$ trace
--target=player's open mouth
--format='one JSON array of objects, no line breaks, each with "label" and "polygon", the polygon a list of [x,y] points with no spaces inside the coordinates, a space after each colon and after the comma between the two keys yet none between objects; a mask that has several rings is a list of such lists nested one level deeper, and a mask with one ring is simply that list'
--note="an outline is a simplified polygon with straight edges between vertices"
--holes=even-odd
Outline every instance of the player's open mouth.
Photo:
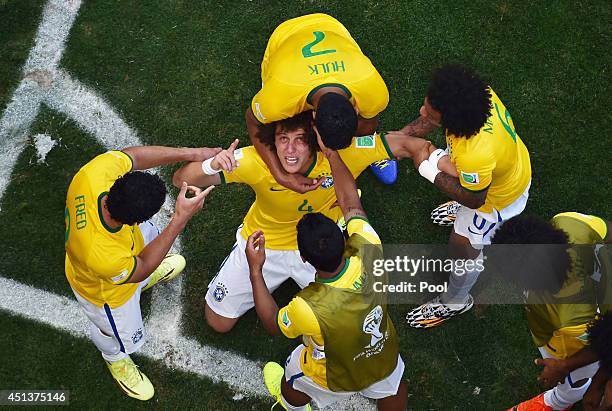
[{"label": "player's open mouth", "polygon": [[298,158],[296,157],[285,157],[285,161],[290,165],[294,165],[297,164],[298,160]]}]

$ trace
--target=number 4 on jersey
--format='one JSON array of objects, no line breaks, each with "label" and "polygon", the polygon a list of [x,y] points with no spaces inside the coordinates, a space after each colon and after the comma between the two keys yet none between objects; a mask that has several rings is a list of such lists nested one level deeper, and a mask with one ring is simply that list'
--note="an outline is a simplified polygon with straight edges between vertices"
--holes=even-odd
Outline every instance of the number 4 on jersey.
[{"label": "number 4 on jersey", "polygon": [[311,213],[313,211],[313,207],[308,204],[308,200],[306,199],[305,199],[302,204],[298,207],[298,211],[307,213]]}]

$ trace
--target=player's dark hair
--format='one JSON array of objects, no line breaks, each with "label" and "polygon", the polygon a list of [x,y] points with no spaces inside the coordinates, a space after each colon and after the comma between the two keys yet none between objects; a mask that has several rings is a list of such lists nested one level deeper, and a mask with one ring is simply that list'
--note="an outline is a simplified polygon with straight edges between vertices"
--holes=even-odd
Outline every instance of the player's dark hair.
[{"label": "player's dark hair", "polygon": [[291,132],[300,129],[304,130],[310,149],[314,153],[319,149],[318,145],[312,124],[313,119],[312,110],[308,110],[292,117],[265,125],[260,125],[257,136],[262,143],[275,150],[275,135],[277,130]]},{"label": "player's dark hair", "polygon": [[[535,216],[519,215],[508,220],[496,231],[492,239],[492,246],[487,248],[487,259],[503,277],[526,290],[558,292],[565,280],[572,264],[568,251],[569,247],[567,234],[562,230],[553,226],[550,221]],[[516,247],[500,246],[495,245],[516,245]]]},{"label": "player's dark hair", "polygon": [[348,98],[342,95],[332,92],[328,92],[320,97],[316,109],[315,124],[325,146],[333,150],[342,149],[350,146],[353,137],[357,129],[358,121],[357,113]]},{"label": "player's dark hair", "polygon": [[470,137],[476,134],[485,124],[491,109],[491,93],[487,85],[478,75],[475,71],[463,66],[448,64],[437,69],[433,72],[427,93],[427,98],[432,107],[441,114],[441,124],[449,133],[458,137]]},{"label": "player's dark hair", "polygon": [[151,173],[140,171],[133,171],[118,178],[110,189],[107,197],[106,206],[112,218],[124,224],[131,225],[142,222],[147,220],[157,213],[164,202],[167,191],[164,183],[159,176]]},{"label": "player's dark hair", "polygon": [[608,311],[589,325],[588,330],[589,339],[591,347],[597,354],[601,365],[608,373],[612,373],[612,312]]},{"label": "player's dark hair", "polygon": [[344,237],[339,227],[329,218],[320,213],[311,213],[303,216],[297,224],[297,236],[298,248],[302,257],[316,269],[322,271],[329,272],[333,272],[341,265],[345,244]]}]

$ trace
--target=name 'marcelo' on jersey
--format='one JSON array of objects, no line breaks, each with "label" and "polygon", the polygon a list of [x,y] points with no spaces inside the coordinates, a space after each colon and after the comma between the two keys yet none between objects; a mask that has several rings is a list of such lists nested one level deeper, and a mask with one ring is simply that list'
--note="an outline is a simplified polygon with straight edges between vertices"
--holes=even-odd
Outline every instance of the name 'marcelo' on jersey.
[{"label": "name 'marcelo' on jersey", "polygon": [[479,210],[486,213],[490,213],[494,210],[501,210],[513,203],[525,191],[531,180],[531,166],[528,150],[515,130],[510,114],[493,90],[489,89],[492,96],[491,100],[492,108],[485,124],[476,135],[466,138],[447,134],[446,139],[452,163],[456,166],[461,186],[467,190],[476,192],[488,189],[486,200]]},{"label": "name 'marcelo' on jersey", "polygon": [[[323,184],[315,190],[302,194],[292,191],[277,183],[266,165],[252,145],[235,151],[234,155],[241,165],[230,173],[220,172],[223,183],[246,183],[255,191],[256,198],[244,219],[241,235],[246,240],[250,234],[258,230],[265,232],[266,238],[266,248],[277,250],[297,250],[296,225],[305,213],[320,212],[337,222],[342,215],[340,208],[334,205],[336,198],[329,162],[321,152],[317,152],[312,164],[304,176],[317,179],[325,178]],[[350,147],[337,151],[355,179],[372,162],[393,157],[383,134],[375,134],[370,136],[354,137]]]},{"label": "name 'marcelo' on jersey", "polygon": [[288,118],[313,108],[311,98],[322,87],[333,86],[342,88],[349,96],[351,102],[362,118],[373,118],[386,108],[389,98],[388,90],[382,78],[371,62],[363,53],[358,45],[344,26],[333,17],[323,14],[311,14],[285,21],[275,29],[269,40],[261,65],[262,87],[252,100],[251,108],[255,116],[260,122],[265,124]]},{"label": "name 'marcelo' on jersey", "polygon": [[112,308],[119,307],[129,300],[138,288],[138,283],[126,283],[136,269],[136,257],[144,247],[144,240],[138,225],[131,226],[125,225],[114,229],[105,224],[101,210],[101,201],[118,178],[132,170],[132,159],[126,154],[120,151],[110,151],[94,158],[80,169],[73,178],[68,190],[66,201],[65,218],[66,229],[65,234],[65,274],[72,288],[86,300],[100,307],[106,304]]}]

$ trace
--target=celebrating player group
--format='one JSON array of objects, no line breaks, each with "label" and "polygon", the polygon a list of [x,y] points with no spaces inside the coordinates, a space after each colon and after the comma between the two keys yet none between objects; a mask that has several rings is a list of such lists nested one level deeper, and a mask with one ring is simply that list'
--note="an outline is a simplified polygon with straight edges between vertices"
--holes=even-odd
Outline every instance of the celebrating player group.
[{"label": "celebrating player group", "polygon": [[[251,144],[239,148],[240,140],[228,141],[228,148],[178,148],[155,146],[129,147],[99,155],[82,167],[70,182],[66,204],[65,272],[68,281],[90,325],[91,337],[121,390],[131,397],[146,401],[154,396],[154,386],[129,357],[147,340],[140,307],[140,293],[180,275],[187,263],[182,256],[168,253],[172,244],[217,184],[246,183],[255,193],[255,199],[236,232],[236,241],[208,286],[204,301],[205,320],[214,332],[228,333],[245,313],[254,307],[266,332],[304,341],[289,354],[284,367],[271,361],[263,369],[264,384],[283,410],[309,410],[311,402],[322,408],[357,393],[377,401],[379,410],[405,410],[410,389],[402,379],[405,369],[394,324],[389,315],[385,295],[372,290],[373,275],[365,266],[384,251],[381,239],[368,220],[355,179],[369,167],[383,184],[393,184],[397,177],[397,159],[410,158],[419,174],[450,199],[432,212],[433,222],[452,226],[448,247],[453,259],[482,259],[491,244],[557,244],[545,259],[521,255],[523,263],[499,273],[524,289],[528,327],[543,358],[536,361],[544,367],[539,380],[548,390],[510,408],[514,410],[564,410],[583,399],[586,409],[612,409],[612,318],[605,303],[612,298],[610,259],[607,249],[610,223],[600,217],[564,211],[549,219],[522,215],[528,201],[532,172],[529,152],[501,98],[475,71],[460,65],[445,65],[433,71],[418,117],[397,131],[377,132],[379,117],[390,102],[385,81],[341,22],[326,14],[311,14],[285,21],[276,28],[269,39],[261,65],[262,88],[253,98],[244,116]],[[419,329],[436,327],[474,306],[470,291],[477,281],[479,270],[450,274],[447,291],[406,314],[407,325]],[[158,176],[143,170],[178,162],[184,163],[173,175],[173,184],[180,189],[170,223],[160,231],[150,220],[165,202],[166,186]],[[285,307],[279,307],[270,293],[291,277],[301,289]],[[439,127],[446,137],[446,148],[436,148],[426,137]],[[550,278],[542,278],[541,265],[549,267]],[[572,245],[591,245],[578,253]]]}]

